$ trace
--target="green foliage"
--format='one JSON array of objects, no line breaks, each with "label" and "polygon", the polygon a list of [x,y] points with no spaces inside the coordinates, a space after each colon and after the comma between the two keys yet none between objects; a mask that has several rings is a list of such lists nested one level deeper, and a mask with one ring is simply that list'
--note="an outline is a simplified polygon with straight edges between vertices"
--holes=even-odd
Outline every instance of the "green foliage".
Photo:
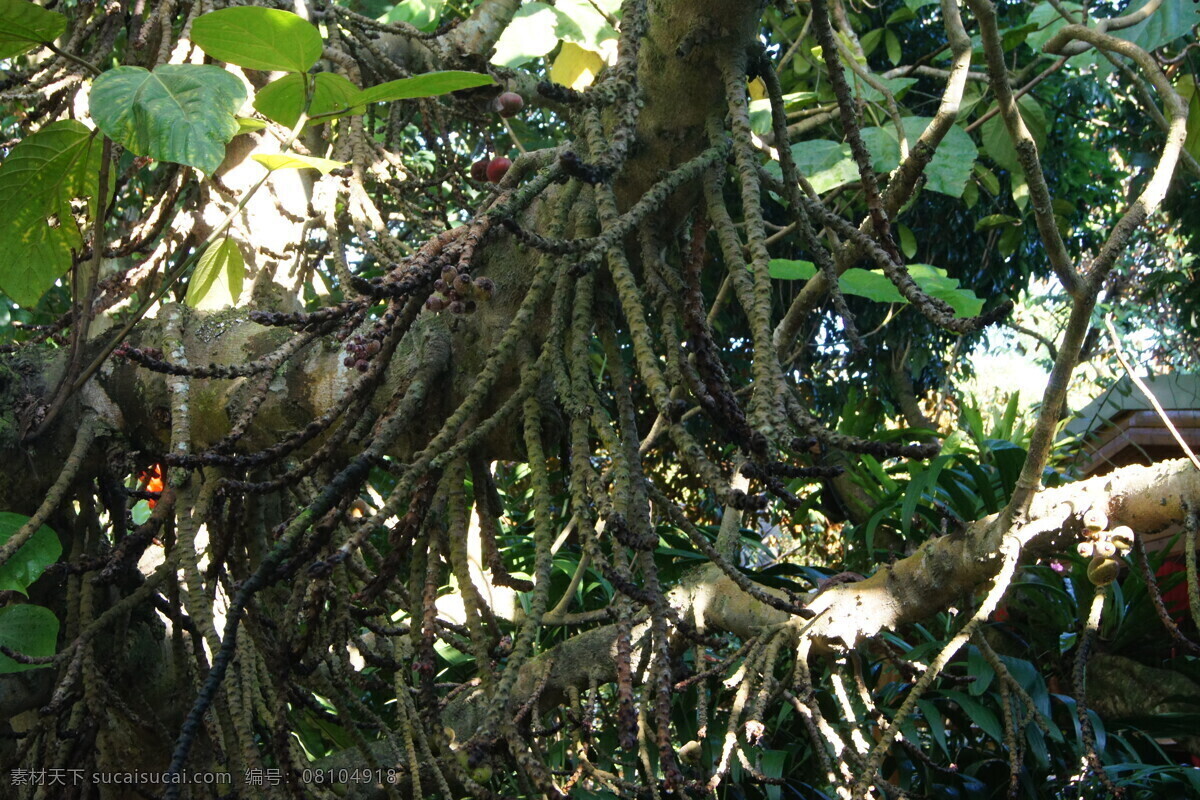
[{"label": "green foliage", "polygon": [[192,28],[192,40],[212,57],[247,68],[268,71],[305,72],[315,64],[323,50],[322,36],[313,25],[294,13],[275,9],[244,6],[218,10],[203,15],[197,19]]},{"label": "green foliage", "polygon": [[[227,237],[223,237],[208,247],[199,260],[189,282],[185,302],[192,307],[208,307],[219,308],[226,304],[235,305],[241,293],[245,271],[245,262],[236,242]],[[287,156],[278,156],[282,158],[296,158]]]},{"label": "green foliage", "polygon": [[71,119],[50,124],[19,142],[0,165],[0,244],[6,255],[0,265],[0,289],[21,305],[31,306],[71,267],[72,251],[81,247],[82,239],[71,204],[74,199],[95,197],[99,188],[100,142],[84,125]]},{"label": "green foliage", "polygon": [[[56,533],[44,524],[22,545],[10,559],[0,566],[0,591],[14,591],[27,596],[26,590],[45,570],[51,564],[56,563],[62,552],[62,546]],[[30,519],[26,516],[9,512],[0,512],[0,545],[6,543]]]},{"label": "green foliage", "polygon": [[253,106],[258,112],[288,128],[295,126],[304,110],[308,83],[312,84],[312,96],[306,112],[310,118],[320,118],[310,123],[326,122],[353,108],[360,91],[348,78],[336,73],[322,72],[311,76],[299,73],[291,73],[269,83],[255,94]]},{"label": "green foliage", "polygon": [[353,99],[353,105],[358,106],[379,102],[389,102],[442,95],[460,90],[490,85],[495,82],[490,76],[479,73],[460,71],[441,71],[382,83],[360,92]]},{"label": "green foliage", "polygon": [[[926,264],[909,264],[908,269],[913,279],[923,291],[946,302],[961,316],[971,316],[979,313],[983,306],[983,300],[977,297],[971,289],[959,288],[959,281],[948,277],[945,271]],[[850,268],[839,277],[839,287],[844,294],[862,297],[876,302],[905,304],[909,303],[881,270],[866,270],[859,268]],[[802,260],[774,259],[770,263],[770,274],[772,278],[786,280],[806,280],[815,276],[816,268],[812,262]]]},{"label": "green foliage", "polygon": [[0,58],[10,58],[45,43],[52,42],[66,30],[67,20],[63,15],[42,8],[29,0],[0,0]]},{"label": "green foliage", "polygon": [[247,97],[240,79],[221,68],[211,65],[167,64],[149,71],[139,67],[123,66],[107,71],[95,79],[90,96],[90,110],[97,125],[107,136],[136,154],[195,167],[210,176],[220,166],[225,154],[225,144],[240,131],[236,115]]}]

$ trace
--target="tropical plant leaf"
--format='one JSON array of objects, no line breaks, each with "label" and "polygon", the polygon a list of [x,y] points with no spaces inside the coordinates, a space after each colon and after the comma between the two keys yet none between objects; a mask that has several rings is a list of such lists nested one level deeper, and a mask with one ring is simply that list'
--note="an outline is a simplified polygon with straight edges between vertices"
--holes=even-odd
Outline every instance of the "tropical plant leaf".
[{"label": "tropical plant leaf", "polygon": [[[62,553],[62,547],[56,532],[43,524],[33,534],[14,554],[11,558],[0,566],[0,591],[14,591],[27,596],[26,588],[38,579],[48,566],[56,562]],[[0,512],[0,545],[7,543],[21,527],[29,521],[29,517],[11,512]]]},{"label": "tropical plant leaf", "polygon": [[254,155],[253,159],[272,171],[279,169],[315,169],[326,175],[332,170],[345,166],[346,162],[323,158],[287,153],[263,154]]},{"label": "tropical plant leaf", "polygon": [[323,50],[322,37],[314,25],[294,13],[276,9],[243,6],[218,10],[200,16],[192,26],[191,39],[211,57],[246,68],[269,71],[275,70],[305,72],[315,64]]},{"label": "tropical plant leaf", "polygon": [[[305,75],[298,73],[291,73],[271,82],[256,93],[253,104],[256,111],[290,129],[295,126],[303,109],[306,94]],[[322,72],[310,77],[314,81],[312,98],[308,111],[309,117],[321,117],[313,123],[327,122],[340,112],[351,113],[361,91],[350,80],[339,74]]]},{"label": "tropical plant leaf", "polygon": [[197,308],[220,308],[226,306],[235,306],[242,290],[245,270],[244,259],[236,243],[227,236],[211,244],[200,258],[190,278],[185,301],[189,306]]},{"label": "tropical plant leaf", "polygon": [[107,71],[96,78],[89,97],[90,112],[103,133],[136,154],[194,167],[210,175],[220,166],[225,154],[225,144],[240,131],[235,115],[246,99],[245,88],[237,77],[216,65],[161,65],[151,72],[139,67],[123,66]]},{"label": "tropical plant leaf", "polygon": [[82,239],[73,215],[71,199],[96,197],[102,148],[95,134],[78,121],[65,120],[52,123],[18,143],[0,165],[0,247],[6,255],[0,262],[0,288],[21,306],[32,307],[71,265],[71,251],[81,246]]},{"label": "tropical plant leaf", "polygon": [[65,31],[67,23],[66,17],[61,14],[47,10],[27,0],[0,0],[0,58],[10,58],[46,43],[52,42]]},{"label": "tropical plant leaf", "polygon": [[442,71],[428,73],[408,78],[387,82],[359,92],[353,101],[356,106],[376,102],[390,102],[400,100],[443,95],[460,90],[494,84],[494,80],[489,75],[465,71]]}]

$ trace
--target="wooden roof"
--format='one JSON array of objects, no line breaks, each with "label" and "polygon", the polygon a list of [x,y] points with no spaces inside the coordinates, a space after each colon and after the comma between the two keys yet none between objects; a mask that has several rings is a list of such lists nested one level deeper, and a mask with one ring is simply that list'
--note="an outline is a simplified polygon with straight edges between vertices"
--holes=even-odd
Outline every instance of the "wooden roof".
[{"label": "wooden roof", "polygon": [[[1148,400],[1126,375],[1082,409],[1064,429],[1065,435],[1081,437],[1082,443],[1077,463],[1083,476],[1105,473],[1117,467],[1135,464],[1149,464],[1167,459],[1183,457],[1184,453]],[[1192,450],[1200,453],[1200,374],[1169,374],[1143,379]]]}]

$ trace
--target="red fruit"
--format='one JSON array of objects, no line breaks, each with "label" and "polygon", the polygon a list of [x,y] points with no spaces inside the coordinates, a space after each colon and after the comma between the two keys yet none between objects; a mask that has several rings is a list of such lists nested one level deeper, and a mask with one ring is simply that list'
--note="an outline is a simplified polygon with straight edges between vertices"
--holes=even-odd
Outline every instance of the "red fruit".
[{"label": "red fruit", "polygon": [[488,179],[488,171],[490,160],[485,158],[473,163],[471,167],[471,176],[474,180],[482,182]]},{"label": "red fruit", "polygon": [[499,115],[507,118],[515,116],[520,113],[524,106],[524,101],[521,95],[514,92],[504,92],[497,97],[494,102],[494,107]]},{"label": "red fruit", "polygon": [[493,183],[498,183],[505,175],[512,164],[511,160],[506,157],[499,157],[492,160],[488,166],[486,172],[487,180]]}]

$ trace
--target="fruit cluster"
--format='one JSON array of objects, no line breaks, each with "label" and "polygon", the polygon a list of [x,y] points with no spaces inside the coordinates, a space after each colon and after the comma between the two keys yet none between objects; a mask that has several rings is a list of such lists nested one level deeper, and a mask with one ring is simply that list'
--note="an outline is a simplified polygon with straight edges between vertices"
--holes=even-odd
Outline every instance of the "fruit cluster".
[{"label": "fruit cluster", "polygon": [[471,168],[471,177],[480,182],[486,181],[497,184],[506,174],[512,163],[507,157],[500,156],[493,159],[484,158],[474,163]]},{"label": "fruit cluster", "polygon": [[380,351],[382,345],[379,338],[374,331],[367,336],[355,335],[345,343],[345,348],[348,353],[343,362],[346,367],[352,367],[361,372],[366,372],[369,368],[371,358]]},{"label": "fruit cluster", "polygon": [[495,284],[489,277],[472,278],[467,272],[459,272],[454,266],[447,266],[442,269],[441,277],[434,282],[435,293],[426,300],[425,307],[429,310],[435,312],[446,310],[457,314],[474,312],[477,300],[490,300],[495,292]]}]

